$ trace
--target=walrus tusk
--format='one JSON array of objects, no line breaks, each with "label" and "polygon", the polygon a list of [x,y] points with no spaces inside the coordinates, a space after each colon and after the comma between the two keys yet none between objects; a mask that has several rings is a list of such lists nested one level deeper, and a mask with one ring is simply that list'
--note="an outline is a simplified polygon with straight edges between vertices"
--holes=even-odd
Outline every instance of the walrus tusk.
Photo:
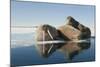
[{"label": "walrus tusk", "polygon": [[47,30],[48,33],[51,38],[51,39],[55,40],[54,39],[49,30]]}]

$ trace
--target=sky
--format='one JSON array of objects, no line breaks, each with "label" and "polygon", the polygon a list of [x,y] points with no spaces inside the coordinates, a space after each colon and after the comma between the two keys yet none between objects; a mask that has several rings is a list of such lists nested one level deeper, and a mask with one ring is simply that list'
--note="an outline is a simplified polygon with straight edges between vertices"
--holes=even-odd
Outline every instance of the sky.
[{"label": "sky", "polygon": [[95,6],[91,5],[79,5],[65,4],[61,4],[47,3],[35,2],[31,2],[15,1],[11,1],[11,26],[37,26],[41,24],[48,24],[53,26],[58,27],[62,25],[66,24],[66,19],[68,16],[72,16],[74,18],[82,24],[90,28],[92,32],[92,35],[94,35],[95,17]]}]

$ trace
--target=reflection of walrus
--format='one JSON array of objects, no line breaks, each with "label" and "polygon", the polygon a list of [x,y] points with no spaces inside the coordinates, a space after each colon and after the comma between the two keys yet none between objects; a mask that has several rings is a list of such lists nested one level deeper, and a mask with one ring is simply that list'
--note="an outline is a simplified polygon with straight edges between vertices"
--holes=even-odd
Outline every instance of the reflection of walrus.
[{"label": "reflection of walrus", "polygon": [[70,42],[65,43],[65,45],[63,45],[60,49],[60,51],[64,53],[66,57],[68,57],[69,60],[71,60],[77,55],[82,52],[82,51],[87,49],[90,48],[91,45],[89,44],[91,44],[90,41],[83,42],[77,43],[79,42],[68,41]]},{"label": "reflection of walrus", "polygon": [[49,25],[45,24],[46,25],[41,25],[37,28],[36,33],[36,40],[39,41],[43,41],[56,40],[58,37],[58,31],[56,30],[57,29]]},{"label": "reflection of walrus", "polygon": [[69,38],[70,40],[74,40],[85,39],[90,38],[91,34],[91,32],[89,28],[81,24],[72,17],[70,16],[68,16],[67,19],[67,24],[59,27],[58,30],[66,37],[64,38]]}]

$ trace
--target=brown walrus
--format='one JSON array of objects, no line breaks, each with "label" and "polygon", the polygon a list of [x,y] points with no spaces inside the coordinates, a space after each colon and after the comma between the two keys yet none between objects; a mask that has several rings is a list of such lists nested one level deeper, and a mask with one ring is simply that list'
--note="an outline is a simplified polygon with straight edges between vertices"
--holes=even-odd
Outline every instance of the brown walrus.
[{"label": "brown walrus", "polygon": [[91,36],[91,32],[89,28],[81,24],[72,17],[70,16],[68,16],[67,19],[67,23],[64,25],[59,27],[58,30],[59,31],[66,37],[63,38],[67,38],[71,40],[75,40],[86,39],[90,37]]},{"label": "brown walrus", "polygon": [[57,39],[59,34],[58,33],[57,29],[54,27],[47,24],[42,25],[38,26],[37,30],[36,31],[36,40],[39,41],[47,41],[56,40]]}]

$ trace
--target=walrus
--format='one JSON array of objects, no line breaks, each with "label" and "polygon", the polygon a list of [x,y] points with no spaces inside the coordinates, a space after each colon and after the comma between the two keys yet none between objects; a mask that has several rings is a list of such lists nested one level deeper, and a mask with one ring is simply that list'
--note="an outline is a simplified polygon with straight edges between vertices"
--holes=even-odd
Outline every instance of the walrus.
[{"label": "walrus", "polygon": [[56,40],[57,39],[59,34],[58,33],[57,29],[54,27],[50,25],[46,24],[38,26],[37,30],[36,31],[36,40],[39,41],[47,41]]},{"label": "walrus", "polygon": [[67,38],[70,40],[77,40],[86,39],[91,37],[91,30],[87,27],[82,24],[80,24],[77,20],[76,21],[73,17],[69,16],[68,15],[66,24],[59,27],[58,30],[65,36],[64,39]]}]

